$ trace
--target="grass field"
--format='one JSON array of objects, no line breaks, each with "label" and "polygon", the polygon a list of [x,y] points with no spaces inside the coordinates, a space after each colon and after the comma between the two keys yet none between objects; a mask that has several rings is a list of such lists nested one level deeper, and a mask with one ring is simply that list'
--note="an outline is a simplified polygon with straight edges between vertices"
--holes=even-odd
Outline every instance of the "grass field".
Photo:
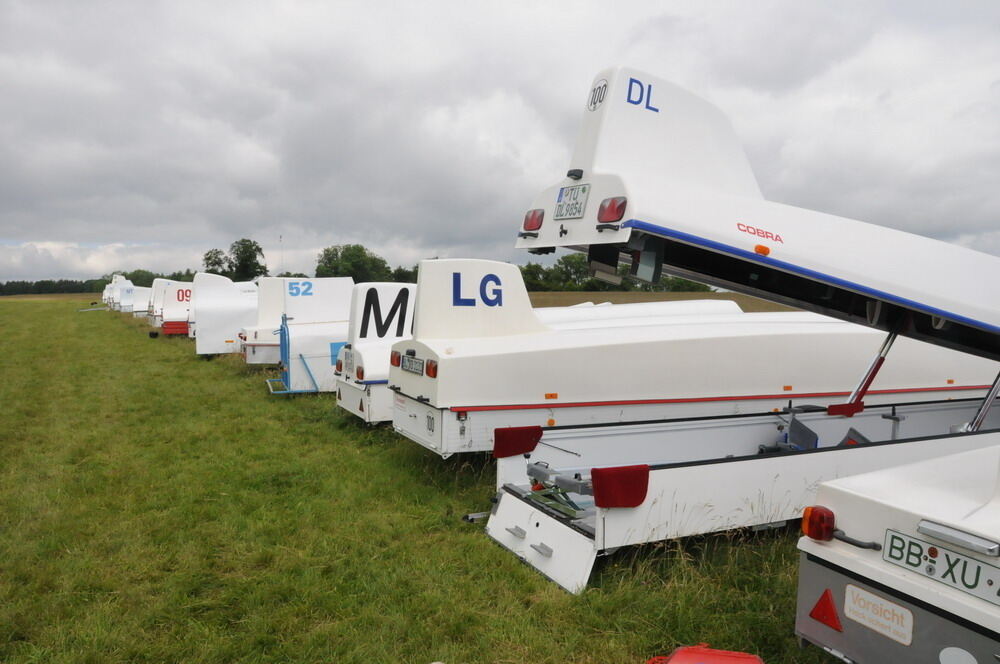
[{"label": "grass field", "polygon": [[0,300],[0,352],[4,379],[0,385],[0,662],[373,662],[638,663],[682,644],[703,643],[760,654],[768,664],[825,661],[816,650],[799,650],[793,638],[796,533],[726,534],[620,551],[599,564],[590,588],[579,597],[567,594],[491,542],[477,525],[463,523],[460,515],[488,508],[493,468],[485,458],[442,460],[384,428],[368,429],[336,410],[330,395],[269,398],[260,371],[249,369],[235,356],[199,360],[189,339],[149,338],[139,320],[109,312],[78,313],[94,296]]}]

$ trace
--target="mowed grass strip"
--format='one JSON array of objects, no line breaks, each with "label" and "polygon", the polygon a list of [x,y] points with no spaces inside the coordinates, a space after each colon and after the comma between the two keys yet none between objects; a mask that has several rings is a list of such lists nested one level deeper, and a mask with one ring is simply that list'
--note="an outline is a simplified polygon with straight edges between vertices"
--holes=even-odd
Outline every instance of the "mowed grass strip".
[{"label": "mowed grass strip", "polygon": [[425,662],[594,663],[639,662],[683,644],[702,642],[761,654],[768,663],[821,661],[816,651],[799,651],[792,636],[796,558],[792,530],[764,536],[722,535],[624,550],[599,564],[591,589],[579,597],[567,594],[491,542],[479,526],[463,523],[460,515],[488,508],[494,467],[482,457],[444,461],[383,428],[367,429],[336,409],[332,394],[281,398],[267,396],[263,373],[232,357],[198,359],[189,339],[149,338],[141,321],[110,312],[78,313],[93,297],[0,302],[0,405],[0,662]]}]

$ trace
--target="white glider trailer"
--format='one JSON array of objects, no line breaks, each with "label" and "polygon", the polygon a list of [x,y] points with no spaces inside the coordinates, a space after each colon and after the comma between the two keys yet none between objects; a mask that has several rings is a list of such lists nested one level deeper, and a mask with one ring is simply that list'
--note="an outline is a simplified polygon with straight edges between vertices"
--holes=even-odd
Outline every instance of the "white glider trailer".
[{"label": "white glider trailer", "polygon": [[[561,245],[587,249],[592,268],[613,274],[624,254],[638,276],[656,280],[660,270],[881,330],[887,337],[845,402],[738,416],[593,426],[548,433],[527,426],[495,432],[497,456],[529,453],[531,463],[521,484],[504,484],[485,529],[492,538],[572,593],[584,589],[597,556],[628,545],[744,527],[767,526],[799,517],[822,481],[988,446],[997,439],[976,430],[999,425],[998,418],[986,419],[997,381],[981,403],[942,395],[934,402],[871,406],[865,396],[898,335],[982,357],[996,371],[1000,357],[1000,314],[992,287],[1000,278],[1000,258],[903,232],[766,201],[761,197],[748,163],[726,118],[716,108],[671,84],[634,70],[616,69],[598,74],[589,96],[582,129],[567,179],[538,196],[520,231],[517,245],[541,254]],[[815,346],[817,356],[837,353],[837,347]],[[783,353],[768,351],[769,362],[785,362]],[[539,463],[559,452],[562,462]],[[759,362],[750,348],[746,362]]]},{"label": "white glider trailer", "polygon": [[289,295],[279,328],[279,346],[281,377],[266,380],[268,388],[272,394],[331,392],[336,389],[335,367],[339,351],[347,341],[351,298],[354,282],[350,277],[287,280],[286,286]]},{"label": "white glider trailer", "polygon": [[122,294],[125,289],[133,286],[132,282],[125,278],[122,274],[114,274],[107,288],[107,303],[110,310],[118,311],[122,311]]},{"label": "white glider trailer", "polygon": [[[732,301],[689,301],[579,308],[532,309],[518,267],[502,263],[476,260],[439,260],[421,262],[413,338],[399,342],[393,348],[390,388],[395,391],[392,422],[399,433],[445,457],[454,453],[494,450],[494,430],[541,425],[551,438],[567,427],[767,412],[823,398],[844,397],[882,341],[879,332],[808,312],[743,313]],[[927,352],[926,344],[908,340],[896,348],[901,361],[890,364],[870,391],[872,405],[917,402],[940,397],[965,398],[981,395],[992,376],[992,363],[948,350],[931,348],[931,357],[922,363],[913,362]],[[521,454],[498,465],[498,484],[525,476]],[[479,290],[497,295],[497,305],[487,306]],[[830,352],[818,355],[816,346],[826,347]]]},{"label": "white glider trailer", "polygon": [[170,282],[163,290],[162,309],[162,333],[167,336],[187,336],[190,305],[193,294],[193,282]]},{"label": "white glider trailer", "polygon": [[215,274],[198,272],[194,278],[189,320],[189,335],[195,339],[195,346],[197,355],[209,355],[235,353],[240,351],[239,334],[244,326],[256,318],[258,286],[255,282],[234,282],[227,277]]},{"label": "white glider trailer", "polygon": [[125,312],[132,313],[134,317],[146,317],[149,303],[151,288],[129,285],[122,289],[121,294],[121,311]]},{"label": "white glider trailer", "polygon": [[352,294],[347,343],[340,349],[335,367],[337,401],[339,406],[370,424],[392,420],[393,395],[388,386],[390,371],[390,360],[396,362],[396,356],[391,353],[394,342],[412,335],[416,284],[372,282],[354,285]]},{"label": "white glider trailer", "polygon": [[1000,661],[1000,447],[1000,432],[978,434],[994,446],[823,483],[818,489],[814,505],[805,509],[802,528],[807,535],[800,540],[800,566],[795,630],[799,638],[816,645],[846,662],[935,662],[975,664]]},{"label": "white glider trailer", "polygon": [[328,321],[331,315],[339,316],[343,307],[344,289],[349,285],[353,288],[353,281],[349,284],[339,278],[276,278],[268,277],[259,279],[259,291],[256,318],[240,330],[241,350],[247,364],[279,364],[281,360],[280,345],[280,329],[283,317],[296,324]]},{"label": "white glider trailer", "polygon": [[151,326],[157,328],[162,327],[163,317],[163,307],[166,290],[168,286],[178,283],[172,280],[161,278],[157,278],[152,281],[150,299],[148,311],[148,316]]}]

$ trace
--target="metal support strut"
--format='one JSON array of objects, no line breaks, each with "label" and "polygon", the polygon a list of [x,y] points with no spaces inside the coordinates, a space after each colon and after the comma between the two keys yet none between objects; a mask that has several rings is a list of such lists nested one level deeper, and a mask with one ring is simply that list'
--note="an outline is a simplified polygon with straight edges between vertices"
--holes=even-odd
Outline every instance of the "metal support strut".
[{"label": "metal support strut", "polygon": [[973,419],[961,429],[965,432],[975,432],[979,430],[988,414],[993,404],[1000,395],[1000,374],[999,372],[991,387],[978,409]]},{"label": "metal support strut", "polygon": [[893,331],[888,334],[876,356],[872,361],[867,371],[859,384],[851,394],[847,402],[842,404],[836,404],[828,406],[827,411],[828,415],[841,415],[850,417],[864,410],[863,399],[883,364],[897,336],[897,332]]}]

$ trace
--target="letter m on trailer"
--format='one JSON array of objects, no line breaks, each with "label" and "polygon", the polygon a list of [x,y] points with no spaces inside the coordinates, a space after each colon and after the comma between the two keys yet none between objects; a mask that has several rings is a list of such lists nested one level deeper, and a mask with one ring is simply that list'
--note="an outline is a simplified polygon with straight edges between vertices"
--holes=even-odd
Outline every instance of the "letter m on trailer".
[{"label": "letter m on trailer", "polygon": [[367,338],[370,324],[374,323],[376,335],[380,338],[387,336],[392,324],[396,323],[395,337],[403,337],[410,294],[410,289],[401,289],[389,309],[387,315],[383,318],[378,289],[370,288],[366,294],[363,307],[362,320],[360,331],[360,338]]}]

